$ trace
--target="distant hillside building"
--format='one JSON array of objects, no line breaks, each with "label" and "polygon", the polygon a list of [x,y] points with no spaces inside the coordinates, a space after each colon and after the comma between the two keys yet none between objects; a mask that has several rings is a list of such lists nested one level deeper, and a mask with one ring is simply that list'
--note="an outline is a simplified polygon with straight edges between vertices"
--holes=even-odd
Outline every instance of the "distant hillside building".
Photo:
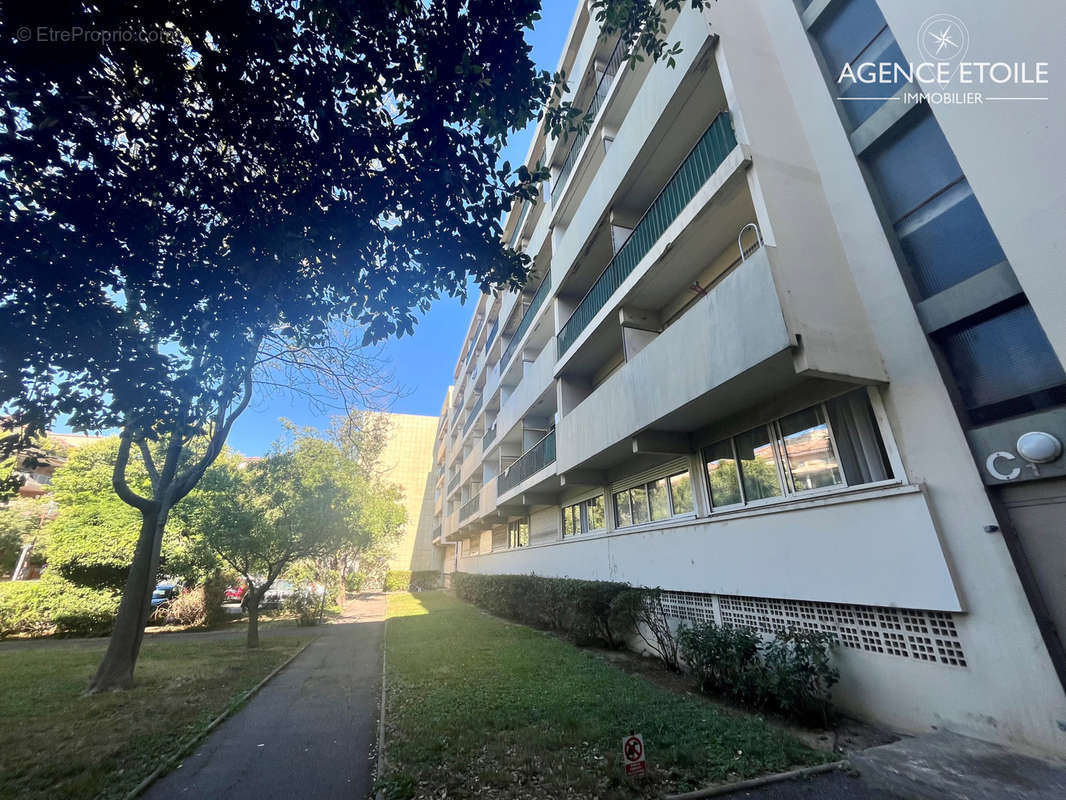
[{"label": "distant hillside building", "polygon": [[389,437],[381,456],[382,478],[388,482],[398,484],[403,490],[407,521],[402,539],[397,545],[389,564],[389,570],[441,570],[442,552],[432,544],[435,528],[432,485],[433,449],[438,423],[438,417],[403,414],[387,414],[390,424]]}]

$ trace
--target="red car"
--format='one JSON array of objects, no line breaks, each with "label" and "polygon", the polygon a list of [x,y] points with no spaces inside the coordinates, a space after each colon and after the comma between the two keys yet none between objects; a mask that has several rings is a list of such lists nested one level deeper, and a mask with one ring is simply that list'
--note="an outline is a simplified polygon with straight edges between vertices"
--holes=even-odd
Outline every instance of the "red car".
[{"label": "red car", "polygon": [[246,586],[242,584],[240,585],[230,587],[225,590],[225,597],[226,601],[230,601],[237,602],[241,601],[246,591]]}]

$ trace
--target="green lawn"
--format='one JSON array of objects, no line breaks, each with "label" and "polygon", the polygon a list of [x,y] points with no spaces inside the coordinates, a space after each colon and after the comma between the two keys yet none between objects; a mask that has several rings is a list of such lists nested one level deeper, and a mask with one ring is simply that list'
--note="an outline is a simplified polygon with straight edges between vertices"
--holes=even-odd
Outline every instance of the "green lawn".
[{"label": "green lawn", "polygon": [[[542,632],[494,618],[442,592],[388,596],[387,667],[386,788],[391,798],[615,798],[646,798],[831,760],[833,755],[815,751],[756,716],[725,710],[696,696],[678,694],[615,668],[595,655]],[[644,734],[650,773],[644,779],[628,780],[621,775],[621,739],[631,731]]]},{"label": "green lawn", "polygon": [[104,646],[89,646],[84,642],[56,643],[24,649],[7,649],[0,643],[0,798],[119,798],[154,770],[159,760],[220,713],[232,700],[254,685],[302,644],[296,637],[269,638],[258,651],[246,651],[243,637],[193,638],[150,637],[144,644],[136,672],[136,687],[128,691],[89,696],[82,695],[102,655]]}]

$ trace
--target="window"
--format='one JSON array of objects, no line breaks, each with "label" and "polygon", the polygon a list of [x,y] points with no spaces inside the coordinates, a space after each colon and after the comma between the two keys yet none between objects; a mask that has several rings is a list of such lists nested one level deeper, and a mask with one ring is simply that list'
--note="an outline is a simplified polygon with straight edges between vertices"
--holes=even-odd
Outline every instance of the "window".
[{"label": "window", "polygon": [[646,482],[615,493],[614,500],[616,524],[619,528],[667,519],[693,513],[694,509],[690,474],[686,471]]},{"label": "window", "polygon": [[465,555],[478,555],[480,548],[480,536],[475,536],[467,540],[466,540],[464,549],[465,551]]},{"label": "window", "polygon": [[529,521],[527,517],[519,520],[514,520],[508,523],[508,546],[511,548],[516,548],[528,546],[529,542]]},{"label": "window", "polygon": [[892,474],[867,394],[863,389],[800,411],[704,448],[703,452],[712,508],[719,509],[795,495],[814,490],[859,485],[888,479]]},{"label": "window", "polygon": [[562,508],[563,520],[563,538],[606,528],[604,509],[604,495],[597,496]]}]

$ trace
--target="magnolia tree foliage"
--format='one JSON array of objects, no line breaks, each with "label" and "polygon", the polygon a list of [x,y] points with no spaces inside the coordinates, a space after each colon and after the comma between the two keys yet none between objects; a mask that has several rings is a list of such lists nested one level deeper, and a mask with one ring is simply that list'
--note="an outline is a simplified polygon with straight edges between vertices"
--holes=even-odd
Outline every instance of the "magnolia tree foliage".
[{"label": "magnolia tree foliage", "polygon": [[[507,136],[543,111],[553,132],[575,120],[557,90],[562,78],[536,69],[523,35],[538,17],[538,0],[394,0],[390,2],[125,0],[103,3],[57,0],[48,4],[8,3],[0,20],[0,324],[0,404],[32,431],[65,414],[76,430],[119,428],[121,435],[112,481],[116,494],[141,514],[141,528],[112,638],[90,690],[117,689],[131,684],[168,516],[219,455],[234,419],[248,406],[254,385],[290,385],[318,375],[339,394],[365,401],[381,383],[374,364],[331,339],[342,323],[359,329],[364,343],[412,330],[419,313],[441,294],[464,295],[471,280],[485,289],[522,283],[527,260],[500,244],[500,218],[516,199],[534,196],[545,171],[496,167]],[[639,25],[657,42],[661,25],[635,0],[596,2],[604,22],[658,58]],[[38,29],[128,32],[56,42]],[[130,484],[131,455],[140,455],[151,484],[140,491]],[[202,437],[208,446],[190,459],[189,444]]]},{"label": "magnolia tree foliage", "polygon": [[248,647],[258,647],[258,616],[261,599],[279,577],[300,561],[326,562],[339,552],[368,547],[397,534],[406,514],[390,489],[374,485],[334,443],[302,434],[289,447],[280,447],[263,460],[246,464],[224,456],[207,470],[198,490],[175,512],[187,528],[196,531],[226,565],[242,575],[247,583],[246,604],[249,616]]}]

